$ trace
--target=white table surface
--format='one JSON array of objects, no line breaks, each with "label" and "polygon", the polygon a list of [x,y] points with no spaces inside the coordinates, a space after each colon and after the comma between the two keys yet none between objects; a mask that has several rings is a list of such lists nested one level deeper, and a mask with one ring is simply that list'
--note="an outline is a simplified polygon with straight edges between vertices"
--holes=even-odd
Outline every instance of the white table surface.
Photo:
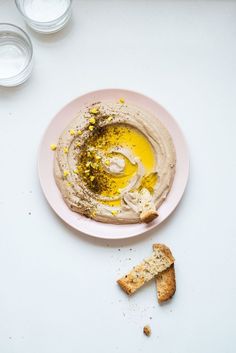
[{"label": "white table surface", "polygon": [[[0,88],[0,190],[0,353],[137,353],[141,352],[182,353],[236,353],[235,323],[236,311],[236,228],[235,224],[236,142],[236,2],[220,1],[80,1],[74,0],[72,20],[63,31],[51,36],[37,35],[27,28],[11,0],[0,0],[0,22],[11,22],[26,29],[33,42],[35,58],[33,76],[23,85],[16,88]],[[167,108],[179,122],[187,138],[191,157],[191,170],[189,183],[183,200],[172,216],[157,229],[142,237],[119,241],[98,240],[83,236],[67,227],[52,211],[45,200],[38,182],[36,166],[38,146],[43,133],[53,115],[66,103],[75,97],[92,90],[109,87],[129,88],[151,96]],[[154,282],[144,288],[129,298],[116,286],[116,279],[149,254],[153,242],[162,242],[170,246],[176,258],[177,293],[171,302],[162,306],[157,304]],[[150,339],[143,335],[142,327],[149,323],[153,332]]]}]

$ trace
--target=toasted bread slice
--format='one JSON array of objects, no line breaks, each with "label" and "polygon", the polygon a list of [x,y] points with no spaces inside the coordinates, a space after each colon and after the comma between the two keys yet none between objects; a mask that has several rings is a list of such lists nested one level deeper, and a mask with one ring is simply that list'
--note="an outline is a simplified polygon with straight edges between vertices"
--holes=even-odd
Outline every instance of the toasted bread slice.
[{"label": "toasted bread slice", "polygon": [[[171,265],[171,266],[162,272],[157,275],[156,277],[157,295],[159,304],[168,300],[175,294],[176,288],[175,271],[174,264]],[[159,244],[154,244],[153,247],[154,252],[159,246]],[[170,250],[168,247],[166,251],[171,255],[172,255]]]},{"label": "toasted bread slice", "polygon": [[133,293],[147,282],[151,280],[160,273],[167,269],[174,263],[174,259],[169,249],[165,245],[161,244],[155,244],[154,250],[151,256],[136,266],[126,275],[117,281],[121,288],[129,295]]}]

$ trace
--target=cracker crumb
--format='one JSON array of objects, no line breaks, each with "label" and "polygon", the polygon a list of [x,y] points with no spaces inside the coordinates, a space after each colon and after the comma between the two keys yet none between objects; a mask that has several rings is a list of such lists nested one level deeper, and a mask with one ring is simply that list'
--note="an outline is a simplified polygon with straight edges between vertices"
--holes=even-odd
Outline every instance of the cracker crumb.
[{"label": "cracker crumb", "polygon": [[149,325],[145,325],[143,329],[143,333],[147,336],[149,337],[151,334],[151,329]]}]

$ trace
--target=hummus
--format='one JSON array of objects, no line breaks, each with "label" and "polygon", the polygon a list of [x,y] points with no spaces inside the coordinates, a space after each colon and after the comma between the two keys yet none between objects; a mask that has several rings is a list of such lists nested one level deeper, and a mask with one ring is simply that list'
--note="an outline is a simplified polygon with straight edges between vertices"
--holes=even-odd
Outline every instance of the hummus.
[{"label": "hummus", "polygon": [[122,98],[119,103],[109,102],[99,102],[81,110],[60,136],[55,153],[54,173],[56,182],[67,205],[72,210],[101,222],[121,224],[129,223],[148,222],[156,217],[158,208],[166,198],[170,190],[175,173],[176,156],[174,146],[170,134],[157,118],[133,105],[126,104]]}]

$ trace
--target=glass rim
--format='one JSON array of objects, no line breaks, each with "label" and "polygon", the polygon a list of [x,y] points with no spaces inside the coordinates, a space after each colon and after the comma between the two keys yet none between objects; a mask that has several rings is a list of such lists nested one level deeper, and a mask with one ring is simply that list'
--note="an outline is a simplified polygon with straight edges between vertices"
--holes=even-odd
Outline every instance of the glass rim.
[{"label": "glass rim", "polygon": [[19,3],[19,0],[15,0],[15,3],[17,8],[21,14],[25,19],[37,24],[42,24],[49,25],[63,18],[67,12],[69,12],[71,8],[73,0],[69,0],[69,4],[67,8],[63,14],[53,20],[49,21],[39,21],[35,20],[28,16],[26,14],[22,9],[22,8]]},{"label": "glass rim", "polygon": [[4,78],[0,78],[0,81],[4,80],[9,81],[10,81],[15,78],[19,76],[25,71],[28,69],[32,62],[33,54],[33,47],[32,42],[29,36],[23,29],[16,25],[9,23],[5,22],[1,22],[0,25],[0,32],[2,26],[8,26],[11,28],[19,30],[26,38],[28,42],[30,50],[30,54],[26,63],[25,67],[20,71],[16,74],[10,77]]}]

